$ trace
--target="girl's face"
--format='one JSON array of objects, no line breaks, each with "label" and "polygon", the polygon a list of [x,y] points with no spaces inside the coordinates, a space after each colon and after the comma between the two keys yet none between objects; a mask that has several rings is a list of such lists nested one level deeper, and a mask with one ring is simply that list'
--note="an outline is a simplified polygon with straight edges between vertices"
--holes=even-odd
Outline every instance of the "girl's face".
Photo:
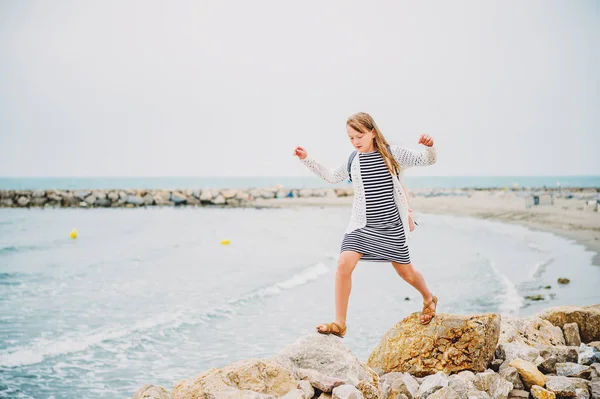
[{"label": "girl's face", "polygon": [[364,132],[356,130],[349,125],[346,125],[347,129],[348,136],[352,144],[357,151],[362,152],[372,152],[374,149],[374,145],[373,143],[375,135],[372,131]]}]

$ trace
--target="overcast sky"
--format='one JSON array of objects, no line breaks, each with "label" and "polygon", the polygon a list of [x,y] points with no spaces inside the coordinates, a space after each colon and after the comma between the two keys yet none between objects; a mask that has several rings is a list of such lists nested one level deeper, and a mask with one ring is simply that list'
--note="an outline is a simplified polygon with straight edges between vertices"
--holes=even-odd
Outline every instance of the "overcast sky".
[{"label": "overcast sky", "polygon": [[331,168],[345,162],[352,149],[345,130],[346,117],[360,110],[372,114],[389,142],[416,148],[419,134],[428,132],[435,140],[440,159],[436,165],[411,172],[417,175],[600,175],[600,1],[348,1],[76,1],[0,0],[0,176],[307,176],[311,173],[291,155],[297,144]]}]

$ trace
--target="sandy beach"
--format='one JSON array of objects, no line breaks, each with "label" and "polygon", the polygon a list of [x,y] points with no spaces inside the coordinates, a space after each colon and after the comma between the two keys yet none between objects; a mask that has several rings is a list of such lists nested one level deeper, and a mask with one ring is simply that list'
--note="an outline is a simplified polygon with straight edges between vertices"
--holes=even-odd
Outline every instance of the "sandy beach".
[{"label": "sandy beach", "polygon": [[[446,190],[416,189],[411,191],[410,204],[416,213],[447,214],[497,220],[503,222],[520,224],[530,228],[554,233],[576,241],[595,253],[593,264],[600,266],[600,212],[596,211],[596,205],[592,205],[589,199],[594,197],[594,193],[570,197],[568,191],[550,200],[548,195],[541,193],[539,205],[533,205],[532,195],[526,192],[509,190]],[[256,205],[268,207],[308,206],[352,206],[353,196],[343,197],[327,196],[329,197],[283,198],[272,200],[256,200]]]}]

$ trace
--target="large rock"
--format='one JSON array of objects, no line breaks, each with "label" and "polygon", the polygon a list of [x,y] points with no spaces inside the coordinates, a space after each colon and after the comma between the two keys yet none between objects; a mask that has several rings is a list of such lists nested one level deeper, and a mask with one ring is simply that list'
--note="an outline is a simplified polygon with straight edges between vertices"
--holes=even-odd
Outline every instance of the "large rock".
[{"label": "large rock", "polygon": [[581,344],[579,348],[578,361],[579,364],[588,365],[595,363],[600,362],[600,352],[593,347],[585,345],[586,344]]},{"label": "large rock", "polygon": [[167,391],[163,387],[147,384],[138,389],[132,397],[131,399],[171,399],[171,397]]},{"label": "large rock", "polygon": [[511,366],[509,366],[500,371],[499,374],[500,376],[509,382],[512,383],[513,387],[512,389],[524,389],[524,385],[520,377],[520,375],[517,369]]},{"label": "large rock", "polygon": [[492,371],[486,372],[476,374],[473,384],[478,390],[486,392],[493,399],[507,399],[509,393],[513,388],[513,384],[502,377],[498,374]]},{"label": "large rock", "polygon": [[445,373],[441,372],[437,372],[424,378],[415,396],[415,399],[424,399],[428,397],[435,392],[449,385],[449,380]]},{"label": "large rock", "polygon": [[427,399],[461,399],[461,397],[454,389],[449,386],[440,389],[435,392],[427,397]]},{"label": "large rock", "polygon": [[593,369],[589,366],[575,363],[556,363],[556,374],[559,376],[573,377],[586,379],[590,379],[592,374]]},{"label": "large rock", "polygon": [[187,200],[187,196],[180,192],[173,192],[170,197],[170,201],[174,202],[177,205],[181,205],[186,204]]},{"label": "large rock", "polygon": [[280,353],[273,357],[273,359],[294,372],[298,379],[309,381],[312,386],[326,392],[331,392],[335,386],[350,384],[360,389],[360,381],[377,388],[379,387],[377,375],[365,365],[347,348],[343,344],[341,339],[332,335],[326,335],[315,332],[299,338],[293,343],[284,348]]},{"label": "large rock", "polygon": [[354,385],[344,384],[333,389],[332,394],[332,399],[363,399],[363,395]]},{"label": "large rock", "polygon": [[501,329],[498,344],[519,342],[532,347],[565,345],[565,341],[561,326],[556,326],[552,323],[539,317],[531,316],[524,318],[519,318],[507,316],[502,316]]},{"label": "large rock", "polygon": [[171,393],[172,399],[222,398],[259,399],[274,399],[296,389],[298,384],[290,371],[278,363],[270,360],[250,359],[233,363],[220,369],[214,368],[204,372],[192,380],[183,380],[176,384]]},{"label": "large rock", "polygon": [[510,366],[516,368],[520,376],[523,383],[528,390],[534,385],[538,385],[544,388],[546,381],[546,377],[538,369],[533,363],[526,361],[522,359],[515,359],[509,363]]},{"label": "large rock", "polygon": [[380,387],[384,398],[397,398],[402,394],[411,399],[415,396],[419,388],[419,383],[414,377],[407,373],[397,372],[392,372],[382,376],[380,380]]},{"label": "large rock", "polygon": [[538,313],[539,317],[547,320],[557,326],[562,327],[567,323],[577,323],[582,342],[587,342],[600,340],[600,304],[580,307],[576,306],[563,306],[550,308]]},{"label": "large rock", "polygon": [[140,206],[144,205],[144,201],[142,197],[135,195],[128,195],[127,198],[126,202],[129,204],[135,205],[136,206]]},{"label": "large rock", "polygon": [[17,203],[19,206],[24,207],[30,204],[30,198],[25,196],[22,196],[18,198]]},{"label": "large rock", "polygon": [[392,327],[385,335],[369,356],[368,365],[380,374],[395,371],[408,372],[413,375],[420,377],[442,371],[447,374],[464,370],[484,371],[493,358],[499,335],[500,323],[500,316],[496,314],[470,315],[459,315],[439,313],[428,325],[422,325],[419,318],[420,314],[416,311]]},{"label": "large rock", "polygon": [[581,397],[589,398],[589,393],[587,383],[587,381],[583,379],[560,376],[547,376],[546,389],[555,393],[557,397],[574,397],[583,398]]}]

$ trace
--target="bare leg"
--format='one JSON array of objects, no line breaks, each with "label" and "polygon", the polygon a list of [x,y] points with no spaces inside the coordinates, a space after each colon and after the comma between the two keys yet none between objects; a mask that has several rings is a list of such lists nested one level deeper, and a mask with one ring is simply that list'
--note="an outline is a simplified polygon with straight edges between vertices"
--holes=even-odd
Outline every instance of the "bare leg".
[{"label": "bare leg", "polygon": [[[352,273],[361,257],[362,257],[362,254],[351,251],[343,251],[339,257],[336,275],[335,286],[336,315],[335,320],[342,328],[346,326],[346,320],[349,297],[351,290],[352,280],[351,282]],[[324,325],[319,325],[318,327],[320,331],[326,331],[327,327]]]},{"label": "bare leg", "polygon": [[[428,288],[424,279],[421,273],[417,271],[413,268],[412,264],[401,264],[396,262],[392,262],[392,264],[398,275],[399,275],[407,282],[415,288],[420,292],[423,298],[424,303],[430,302],[432,298],[432,294]],[[426,314],[421,314],[421,322],[426,322],[432,317]],[[435,304],[432,302],[429,306],[432,310],[435,309]]]}]

